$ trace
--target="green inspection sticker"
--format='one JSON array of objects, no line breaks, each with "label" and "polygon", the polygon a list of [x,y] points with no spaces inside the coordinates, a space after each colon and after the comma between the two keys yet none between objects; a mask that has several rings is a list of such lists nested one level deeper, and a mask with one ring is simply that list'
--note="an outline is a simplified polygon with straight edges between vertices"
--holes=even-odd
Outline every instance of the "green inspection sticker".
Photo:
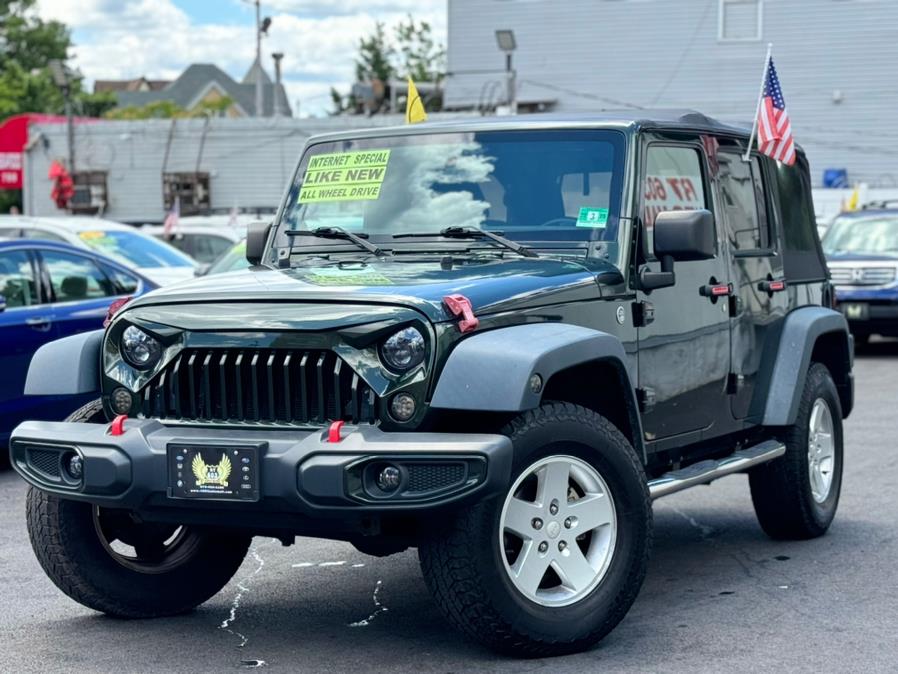
[{"label": "green inspection sticker", "polygon": [[308,203],[365,200],[375,200],[379,198],[381,185],[384,179],[390,155],[390,150],[369,150],[362,151],[322,154],[311,157],[303,178],[298,203]]},{"label": "green inspection sticker", "polygon": [[609,209],[605,208],[600,208],[582,207],[579,211],[578,217],[576,222],[576,226],[581,227],[604,228],[608,222]]},{"label": "green inspection sticker", "polygon": [[305,278],[310,283],[323,286],[378,286],[393,285],[392,281],[384,275],[371,271],[334,269],[324,268],[324,269],[311,271]]}]

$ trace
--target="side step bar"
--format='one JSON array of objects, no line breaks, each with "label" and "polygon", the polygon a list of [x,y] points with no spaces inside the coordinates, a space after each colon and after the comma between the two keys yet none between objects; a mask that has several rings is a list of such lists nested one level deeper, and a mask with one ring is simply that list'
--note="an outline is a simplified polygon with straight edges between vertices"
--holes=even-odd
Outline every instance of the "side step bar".
[{"label": "side step bar", "polygon": [[752,447],[739,450],[724,458],[705,460],[667,473],[648,482],[650,495],[653,500],[701,484],[706,484],[721,477],[744,470],[780,457],[785,453],[785,445],[775,440],[769,440]]}]

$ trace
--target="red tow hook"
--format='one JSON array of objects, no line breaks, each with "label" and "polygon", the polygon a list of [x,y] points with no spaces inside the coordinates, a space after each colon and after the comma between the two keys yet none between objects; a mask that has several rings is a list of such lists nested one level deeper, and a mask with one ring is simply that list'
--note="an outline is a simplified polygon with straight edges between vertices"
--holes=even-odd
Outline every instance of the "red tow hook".
[{"label": "red tow hook", "polygon": [[337,443],[341,442],[341,431],[343,426],[345,422],[343,420],[339,420],[331,423],[329,427],[328,434],[328,443]]},{"label": "red tow hook", "polygon": [[121,415],[117,415],[110,424],[109,433],[112,436],[119,436],[123,435],[125,431],[124,427],[124,423],[128,416],[123,414]]},{"label": "red tow hook", "polygon": [[462,294],[453,294],[444,296],[443,301],[446,306],[448,311],[454,316],[462,316],[457,325],[461,333],[465,333],[475,330],[479,324],[479,320],[475,315],[470,300]]}]

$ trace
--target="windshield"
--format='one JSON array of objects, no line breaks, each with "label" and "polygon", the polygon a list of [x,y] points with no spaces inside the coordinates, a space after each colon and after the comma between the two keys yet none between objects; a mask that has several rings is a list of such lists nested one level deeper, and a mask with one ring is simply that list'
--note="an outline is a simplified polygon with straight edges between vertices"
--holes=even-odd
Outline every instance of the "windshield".
[{"label": "windshield", "polygon": [[[509,239],[530,242],[539,248],[540,242],[572,242],[572,247],[585,247],[587,241],[617,241],[625,136],[612,130],[551,130],[547,131],[503,131],[462,134],[425,134],[317,144],[305,153],[287,199],[280,226],[295,230],[337,227],[358,234],[367,234],[371,241],[411,244],[409,239],[392,239],[397,234],[437,232],[448,227],[477,228],[501,233]],[[297,246],[321,247],[322,240],[296,239]]]},{"label": "windshield", "polygon": [[133,232],[117,230],[88,230],[78,232],[79,238],[90,247],[130,267],[147,268],[172,267],[193,267],[194,263],[190,258],[172,247],[153,238]]},{"label": "windshield", "polygon": [[221,273],[243,269],[248,267],[249,263],[246,257],[246,242],[244,240],[232,247],[231,250],[220,257],[209,267],[206,273],[211,274]]},{"label": "windshield", "polygon": [[828,254],[837,253],[866,253],[898,255],[898,216],[879,216],[870,218],[846,217],[837,218],[830,227],[822,241],[824,252]]}]

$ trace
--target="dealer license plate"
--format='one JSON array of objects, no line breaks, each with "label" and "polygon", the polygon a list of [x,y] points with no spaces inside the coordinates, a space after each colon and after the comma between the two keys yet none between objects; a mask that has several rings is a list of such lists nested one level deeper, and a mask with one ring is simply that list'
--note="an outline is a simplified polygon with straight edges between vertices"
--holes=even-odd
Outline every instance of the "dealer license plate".
[{"label": "dealer license plate", "polygon": [[174,444],[168,446],[169,482],[169,496],[173,498],[187,498],[217,500],[255,501],[259,499],[259,446],[226,446]]},{"label": "dealer license plate", "polygon": [[868,305],[865,303],[846,303],[842,305],[842,309],[846,317],[850,320],[867,320],[869,315],[868,310]]}]

